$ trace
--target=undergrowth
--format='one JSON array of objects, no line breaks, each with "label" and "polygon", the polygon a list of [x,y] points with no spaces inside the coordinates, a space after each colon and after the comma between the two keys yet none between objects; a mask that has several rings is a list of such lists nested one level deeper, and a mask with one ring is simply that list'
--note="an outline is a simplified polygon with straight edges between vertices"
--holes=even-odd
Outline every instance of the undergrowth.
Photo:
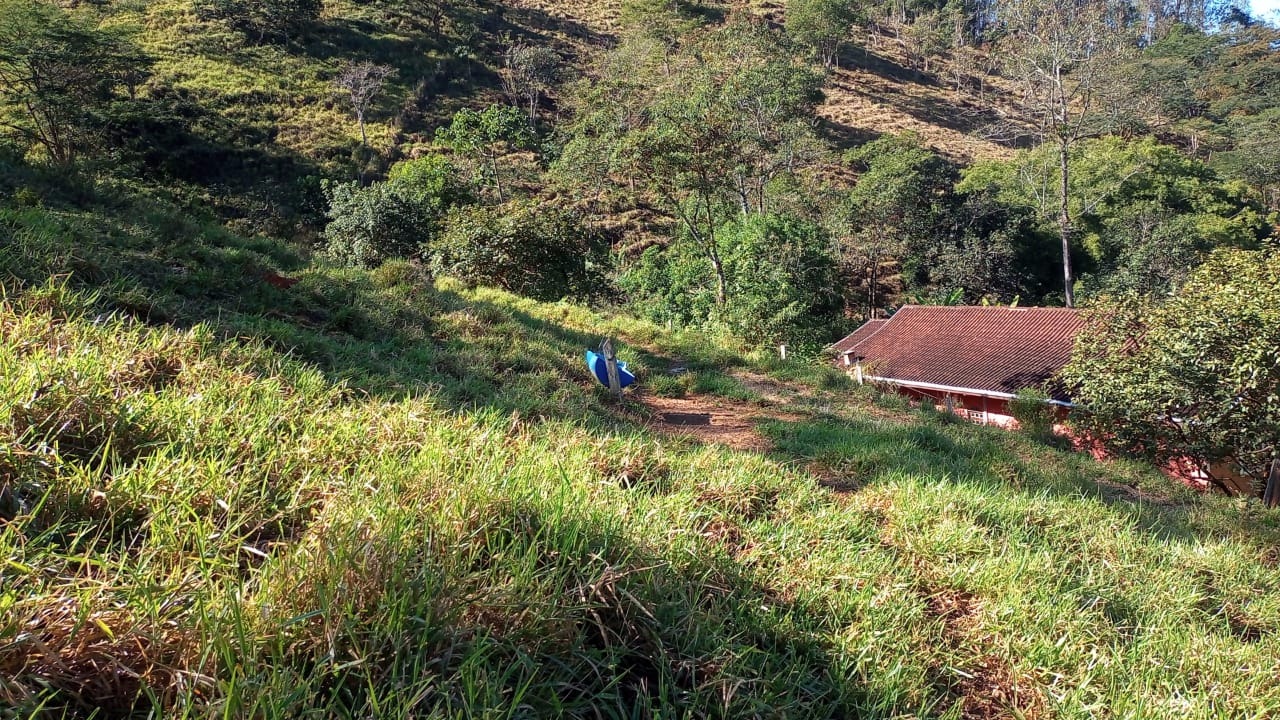
[{"label": "undergrowth", "polygon": [[[150,198],[93,187],[90,210],[46,200],[0,212],[0,716],[331,717],[1267,717],[1280,711],[1280,581],[1277,519],[1253,502],[1193,494],[1136,465],[1096,462],[1010,434],[942,419],[849,387],[831,368],[770,359],[695,333],[671,333],[624,316],[463,286],[399,262],[371,272],[328,268],[273,240],[242,238]],[[740,377],[747,371],[780,377],[799,397],[758,428],[774,450],[750,453],[652,432],[585,375],[580,352],[613,335],[641,381],[692,397],[716,391],[722,403],[764,402]],[[267,282],[268,273],[299,281],[285,290]]]}]

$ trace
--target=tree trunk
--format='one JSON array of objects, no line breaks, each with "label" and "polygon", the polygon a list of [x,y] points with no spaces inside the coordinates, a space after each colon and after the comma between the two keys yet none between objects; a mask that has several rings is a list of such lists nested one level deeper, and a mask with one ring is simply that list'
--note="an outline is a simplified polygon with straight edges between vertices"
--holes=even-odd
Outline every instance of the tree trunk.
[{"label": "tree trunk", "polygon": [[1069,184],[1069,145],[1064,141],[1059,141],[1059,225],[1062,244],[1062,253],[1064,280],[1064,291],[1065,305],[1069,308],[1074,307],[1074,293],[1070,251],[1071,231],[1071,221],[1068,202]]},{"label": "tree trunk", "polygon": [[873,256],[870,268],[870,272],[868,292],[868,311],[867,315],[868,319],[876,319],[876,308],[878,277],[878,256]]},{"label": "tree trunk", "polygon": [[1265,488],[1263,499],[1264,504],[1267,508],[1273,509],[1280,506],[1280,457],[1273,457],[1267,482]]},{"label": "tree trunk", "polygon": [[498,197],[499,203],[505,202],[504,191],[500,179],[496,155],[490,155],[490,166],[494,184]]},{"label": "tree trunk", "polygon": [[727,302],[727,283],[723,267],[723,264],[715,245],[714,237],[712,237],[708,245],[708,256],[712,263],[717,282],[717,306],[723,308]]}]

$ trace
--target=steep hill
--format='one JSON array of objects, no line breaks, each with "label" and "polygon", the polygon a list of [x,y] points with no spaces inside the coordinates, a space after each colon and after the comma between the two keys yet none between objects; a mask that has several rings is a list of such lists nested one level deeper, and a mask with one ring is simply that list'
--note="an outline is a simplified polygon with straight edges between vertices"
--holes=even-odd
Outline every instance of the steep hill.
[{"label": "steep hill", "polygon": [[[295,185],[299,177],[319,173],[342,176],[359,157],[359,134],[355,117],[331,81],[347,62],[369,60],[393,67],[395,74],[369,114],[369,139],[384,164],[431,142],[435,129],[461,107],[504,100],[499,74],[505,49],[513,42],[547,43],[559,51],[573,73],[582,71],[593,55],[616,41],[619,2],[594,0],[559,3],[519,0],[508,3],[460,3],[451,18],[437,25],[406,4],[327,1],[320,22],[290,44],[257,43],[224,23],[203,18],[192,0],[166,0],[152,3],[113,2],[100,7],[107,27],[126,28],[154,60],[141,93],[155,102],[145,123],[124,130],[145,147],[164,147],[163,158],[151,153],[139,162],[165,178],[199,186],[202,199],[220,202],[224,213],[242,219],[250,230],[257,217],[289,210],[305,213],[309,201]],[[929,74],[910,68],[898,42],[865,38],[862,50],[849,50],[829,79],[821,114],[835,143],[845,146],[891,132],[914,130],[932,147],[957,160],[1007,155],[1008,148],[980,136],[992,119],[1008,119],[1013,110],[1005,98],[998,78],[987,78],[980,93],[973,75],[982,57],[936,61]],[[781,6],[757,3],[708,4],[719,12],[741,8],[780,21]],[[957,91],[952,67],[968,68]]]},{"label": "steep hill", "polygon": [[[366,272],[303,264],[285,244],[240,236],[127,186],[45,189],[42,204],[3,204],[0,219],[0,716],[193,716],[654,717],[1267,717],[1280,703],[1272,672],[1280,660],[1276,518],[1224,498],[1198,497],[1137,466],[1105,463],[906,406],[900,399],[856,390],[822,367],[744,355],[711,339],[565,303],[536,303],[506,293],[427,279],[405,262]],[[641,384],[620,406],[586,377],[579,354],[604,334],[616,335]]]}]

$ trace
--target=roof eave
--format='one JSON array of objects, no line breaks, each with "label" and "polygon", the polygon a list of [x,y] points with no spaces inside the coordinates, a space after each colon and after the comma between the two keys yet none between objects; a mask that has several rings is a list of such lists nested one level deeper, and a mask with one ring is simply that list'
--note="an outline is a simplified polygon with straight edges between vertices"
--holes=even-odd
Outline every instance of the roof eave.
[{"label": "roof eave", "polygon": [[[917,381],[906,380],[879,376],[864,376],[865,380],[911,388],[962,394],[969,394],[1007,400],[1016,398],[1017,394],[978,388],[970,388]],[[1076,404],[1065,401],[1050,399],[1048,403],[1054,405],[1071,408]]]}]

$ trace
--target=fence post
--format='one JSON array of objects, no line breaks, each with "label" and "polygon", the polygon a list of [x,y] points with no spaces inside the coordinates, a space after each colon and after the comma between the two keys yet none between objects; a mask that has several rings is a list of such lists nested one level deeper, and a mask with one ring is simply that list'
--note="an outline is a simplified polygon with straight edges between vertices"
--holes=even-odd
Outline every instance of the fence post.
[{"label": "fence post", "polygon": [[622,390],[616,355],[611,339],[607,338],[600,344],[601,354],[605,360],[610,390],[617,400],[622,400]]},{"label": "fence post", "polygon": [[1272,459],[1263,499],[1265,506],[1270,509],[1280,506],[1280,455]]}]

